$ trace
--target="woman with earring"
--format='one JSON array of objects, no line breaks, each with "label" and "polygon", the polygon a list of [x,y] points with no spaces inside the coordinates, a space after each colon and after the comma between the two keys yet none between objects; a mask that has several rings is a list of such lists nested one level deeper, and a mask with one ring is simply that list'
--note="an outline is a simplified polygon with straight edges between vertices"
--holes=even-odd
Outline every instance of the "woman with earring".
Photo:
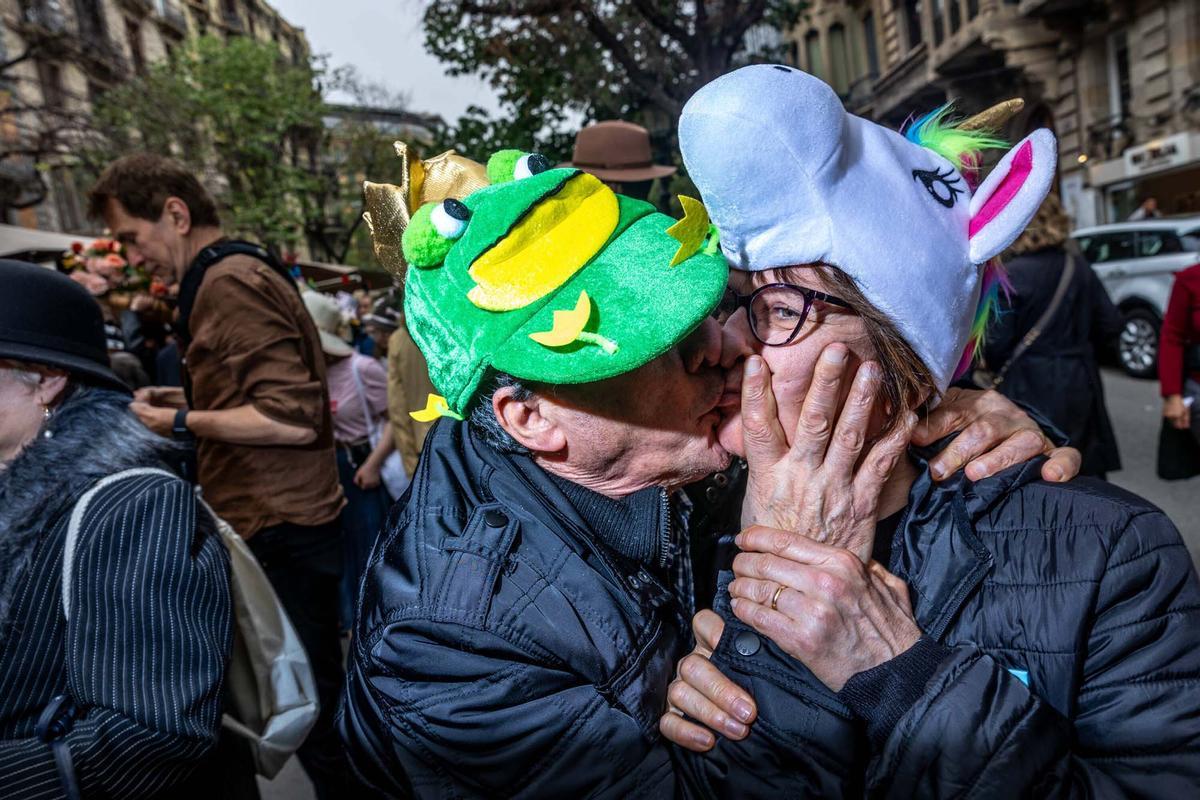
[{"label": "woman with earring", "polygon": [[232,633],[228,557],[214,526],[198,510],[190,485],[167,472],[171,445],[144,428],[128,409],[131,396],[109,367],[101,311],[83,287],[52,271],[20,262],[0,261],[0,687],[0,784],[9,798],[190,796],[201,789],[195,772],[214,755]]}]

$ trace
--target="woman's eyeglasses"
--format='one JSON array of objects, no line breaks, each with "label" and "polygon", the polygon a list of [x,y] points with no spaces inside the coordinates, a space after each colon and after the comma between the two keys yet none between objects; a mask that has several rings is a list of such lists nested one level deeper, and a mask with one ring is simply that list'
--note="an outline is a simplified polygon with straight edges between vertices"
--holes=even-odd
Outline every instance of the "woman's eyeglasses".
[{"label": "woman's eyeglasses", "polygon": [[852,308],[848,302],[826,293],[789,283],[773,283],[761,286],[748,295],[743,295],[728,286],[718,306],[713,310],[713,317],[722,324],[741,308],[746,308],[751,331],[757,340],[767,346],[786,346],[797,336],[815,303],[819,302],[848,309]]}]

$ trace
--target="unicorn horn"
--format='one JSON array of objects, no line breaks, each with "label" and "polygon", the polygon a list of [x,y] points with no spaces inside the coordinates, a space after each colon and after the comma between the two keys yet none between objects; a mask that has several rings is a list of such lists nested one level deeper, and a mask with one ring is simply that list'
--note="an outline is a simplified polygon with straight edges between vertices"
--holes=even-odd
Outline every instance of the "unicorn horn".
[{"label": "unicorn horn", "polygon": [[994,105],[977,114],[966,119],[957,126],[961,130],[982,130],[999,131],[1024,108],[1024,100],[1020,98],[1013,98]]}]

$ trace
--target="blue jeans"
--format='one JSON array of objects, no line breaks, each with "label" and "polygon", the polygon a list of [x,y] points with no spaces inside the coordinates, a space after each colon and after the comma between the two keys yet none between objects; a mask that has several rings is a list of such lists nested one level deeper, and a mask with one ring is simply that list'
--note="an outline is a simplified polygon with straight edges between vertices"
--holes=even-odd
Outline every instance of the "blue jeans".
[{"label": "blue jeans", "polygon": [[359,587],[372,547],[384,524],[391,504],[391,499],[383,485],[371,490],[360,489],[352,482],[358,467],[344,448],[339,446],[337,453],[339,478],[348,503],[341,514],[342,532],[343,567],[340,587],[339,622],[343,631],[351,629],[354,621]]}]

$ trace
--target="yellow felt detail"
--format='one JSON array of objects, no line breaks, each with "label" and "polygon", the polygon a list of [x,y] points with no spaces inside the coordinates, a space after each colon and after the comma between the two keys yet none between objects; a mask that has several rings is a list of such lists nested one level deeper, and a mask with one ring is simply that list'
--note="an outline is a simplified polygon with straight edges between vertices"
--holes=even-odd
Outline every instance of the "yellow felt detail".
[{"label": "yellow felt detail", "polygon": [[424,409],[410,412],[410,417],[419,422],[431,422],[441,417],[446,416],[462,421],[462,416],[451,411],[445,397],[431,393],[427,397],[427,403]]},{"label": "yellow felt detail", "polygon": [[669,265],[674,267],[686,260],[700,250],[709,231],[710,220],[704,205],[696,199],[686,196],[678,196],[685,216],[669,228],[665,232],[681,243]]},{"label": "yellow felt detail", "polygon": [[553,312],[553,326],[550,331],[530,333],[530,338],[536,342],[548,347],[561,347],[572,343],[578,338],[591,315],[592,305],[591,300],[586,291],[582,291],[574,308],[570,310],[557,310]]},{"label": "yellow felt detail", "polygon": [[616,195],[591,174],[583,173],[571,178],[558,192],[541,201],[499,242],[474,261],[468,272],[478,285],[468,293],[468,299],[477,307],[492,311],[508,311],[524,307],[557,289],[594,257],[615,230],[620,215]]}]

